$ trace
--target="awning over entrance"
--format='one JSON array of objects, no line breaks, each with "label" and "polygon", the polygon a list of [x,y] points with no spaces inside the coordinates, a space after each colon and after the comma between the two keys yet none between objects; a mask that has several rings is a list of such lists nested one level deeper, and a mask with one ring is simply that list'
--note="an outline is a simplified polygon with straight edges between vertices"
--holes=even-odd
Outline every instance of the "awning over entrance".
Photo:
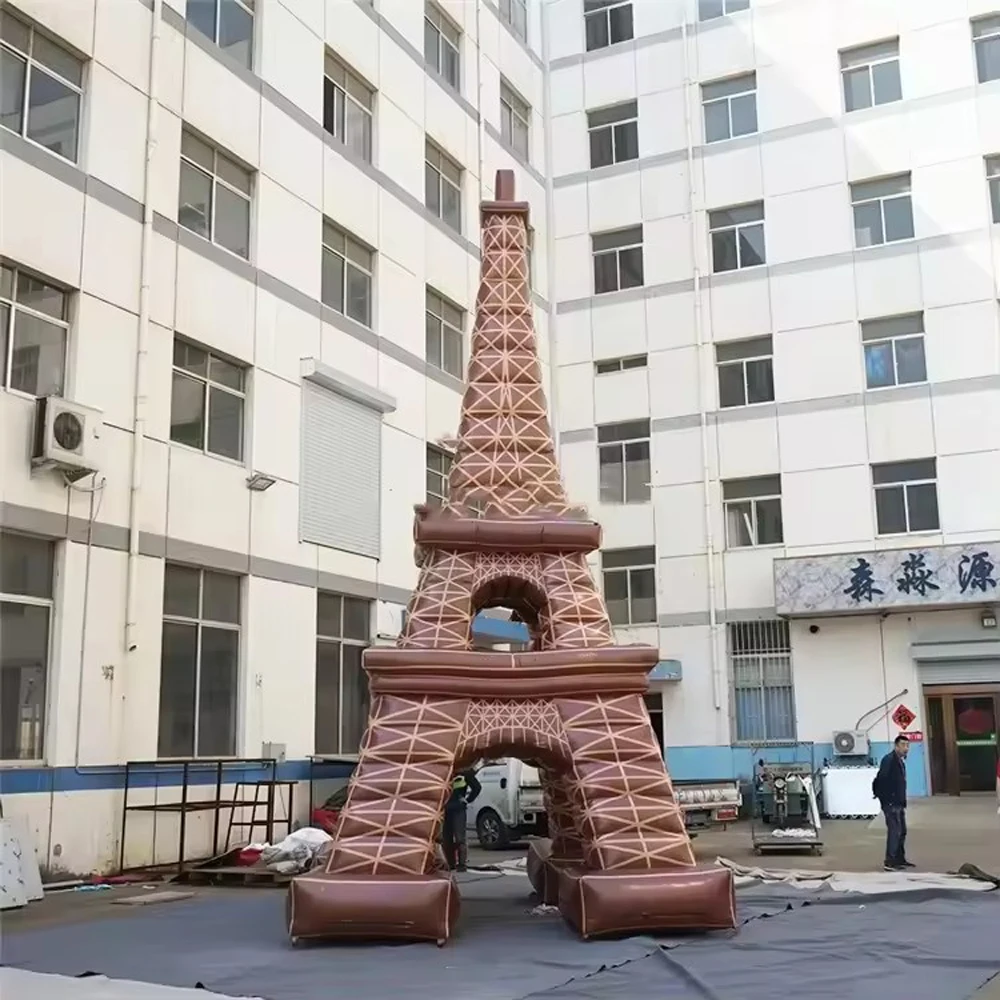
[{"label": "awning over entrance", "polygon": [[850,613],[913,610],[1000,602],[1000,542],[989,542],[952,546],[894,549],[843,554],[776,559],[774,563],[775,604],[778,614],[786,616],[809,616]]}]

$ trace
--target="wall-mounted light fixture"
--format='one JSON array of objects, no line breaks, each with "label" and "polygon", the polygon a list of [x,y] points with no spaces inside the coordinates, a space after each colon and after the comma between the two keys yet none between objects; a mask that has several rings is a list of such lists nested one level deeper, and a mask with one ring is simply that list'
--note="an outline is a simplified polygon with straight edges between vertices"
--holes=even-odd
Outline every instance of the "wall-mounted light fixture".
[{"label": "wall-mounted light fixture", "polygon": [[265,491],[275,484],[276,479],[260,472],[256,472],[247,478],[247,487],[252,491],[261,492]]},{"label": "wall-mounted light fixture", "polygon": [[996,628],[998,623],[996,610],[987,609],[982,612],[981,623],[983,628]]}]

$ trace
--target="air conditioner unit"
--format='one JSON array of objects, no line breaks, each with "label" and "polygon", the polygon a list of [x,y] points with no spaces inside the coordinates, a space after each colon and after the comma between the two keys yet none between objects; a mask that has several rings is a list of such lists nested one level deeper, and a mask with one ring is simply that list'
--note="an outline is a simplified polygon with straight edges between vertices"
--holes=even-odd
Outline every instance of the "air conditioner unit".
[{"label": "air conditioner unit", "polygon": [[98,451],[103,418],[102,412],[57,396],[49,396],[37,399],[37,405],[32,454],[32,464],[35,469],[56,469],[65,473],[70,480],[74,481],[98,470]]},{"label": "air conditioner unit", "polygon": [[869,741],[866,731],[835,731],[833,735],[833,750],[835,756],[856,756],[867,757],[869,753]]}]

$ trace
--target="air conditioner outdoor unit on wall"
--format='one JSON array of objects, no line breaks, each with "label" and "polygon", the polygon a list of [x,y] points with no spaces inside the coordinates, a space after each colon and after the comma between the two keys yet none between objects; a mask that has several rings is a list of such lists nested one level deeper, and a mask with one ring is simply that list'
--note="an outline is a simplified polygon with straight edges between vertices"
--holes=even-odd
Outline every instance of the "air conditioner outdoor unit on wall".
[{"label": "air conditioner outdoor unit on wall", "polygon": [[854,756],[867,757],[869,753],[869,741],[866,731],[835,731],[833,735],[833,747],[834,755],[843,757]]},{"label": "air conditioner outdoor unit on wall", "polygon": [[54,469],[62,471],[72,482],[99,470],[98,453],[103,417],[102,412],[57,396],[38,398],[32,452],[32,464],[35,469]]}]

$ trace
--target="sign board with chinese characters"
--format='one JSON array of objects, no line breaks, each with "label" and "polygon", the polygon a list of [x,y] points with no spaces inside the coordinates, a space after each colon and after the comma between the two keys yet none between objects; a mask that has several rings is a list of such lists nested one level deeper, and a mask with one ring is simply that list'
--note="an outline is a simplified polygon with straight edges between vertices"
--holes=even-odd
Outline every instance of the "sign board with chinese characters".
[{"label": "sign board with chinese characters", "polygon": [[872,611],[911,610],[926,607],[954,606],[1000,602],[1000,542],[968,545],[896,549],[871,552],[777,559],[774,563],[775,602],[778,614],[795,616]]},{"label": "sign board with chinese characters", "polygon": [[900,704],[892,714],[891,719],[900,729],[905,730],[916,718],[915,714],[904,704]]}]

